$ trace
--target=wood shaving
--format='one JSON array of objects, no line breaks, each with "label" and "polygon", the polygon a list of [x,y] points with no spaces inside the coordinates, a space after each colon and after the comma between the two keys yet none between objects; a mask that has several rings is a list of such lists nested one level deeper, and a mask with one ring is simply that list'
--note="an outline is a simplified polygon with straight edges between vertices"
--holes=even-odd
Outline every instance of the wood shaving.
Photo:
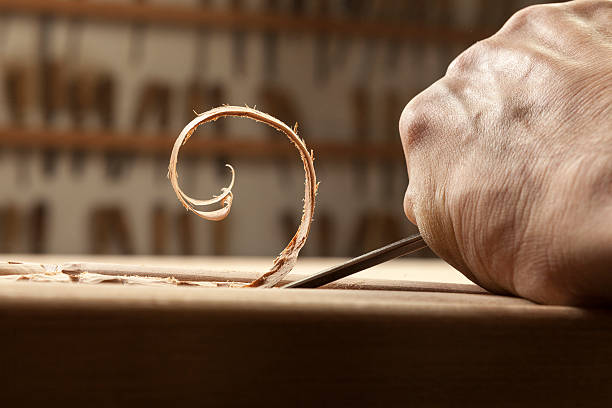
[{"label": "wood shaving", "polygon": [[[313,163],[314,157],[313,152],[308,150],[304,141],[297,136],[297,125],[292,129],[281,121],[267,114],[248,107],[228,106],[221,106],[197,115],[181,132],[177,138],[172,151],[169,166],[168,177],[179,200],[186,209],[207,220],[218,221],[222,220],[230,214],[233,197],[232,190],[235,179],[235,172],[232,166],[227,165],[231,173],[231,180],[228,186],[221,189],[220,195],[204,200],[192,198],[182,191],[178,182],[177,164],[179,151],[200,125],[209,122],[214,121],[221,117],[227,116],[246,117],[266,124],[285,134],[299,151],[305,169],[305,193],[302,217],[297,231],[289,243],[274,261],[270,270],[246,286],[251,287],[273,287],[295,266],[300,251],[307,239],[314,213],[316,191],[318,187]],[[198,208],[202,206],[208,206],[220,203],[223,208],[207,211]]]},{"label": "wood shaving", "polygon": [[62,270],[57,272],[51,272],[3,275],[0,276],[0,281],[21,281],[67,283],[94,284],[109,283],[116,283],[126,285],[153,286],[165,286],[169,285],[176,286],[222,287],[242,287],[244,283],[228,282],[198,281],[182,281],[172,277],[150,277],[138,276],[112,275],[84,272],[76,274],[67,273]]}]

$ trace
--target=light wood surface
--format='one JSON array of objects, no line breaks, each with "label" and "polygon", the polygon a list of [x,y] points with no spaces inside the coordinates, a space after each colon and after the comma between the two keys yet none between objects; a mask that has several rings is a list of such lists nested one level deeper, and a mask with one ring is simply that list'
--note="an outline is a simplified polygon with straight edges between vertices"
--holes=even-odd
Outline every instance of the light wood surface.
[{"label": "light wood surface", "polygon": [[[568,307],[541,306],[522,299],[482,293],[441,293],[435,285],[468,285],[464,283],[421,283],[423,291],[391,290],[397,281],[382,278],[390,275],[391,264],[382,266],[375,276],[389,285],[381,290],[313,289],[248,289],[126,286],[114,284],[88,285],[21,282],[0,282],[0,340],[2,345],[0,382],[6,406],[64,403],[107,406],[152,403],[176,406],[523,406],[606,406],[612,397],[610,369],[612,365],[612,313]],[[122,264],[150,262],[151,258],[142,259],[124,258]],[[413,262],[401,260],[394,265],[402,270]],[[37,259],[67,261],[66,257],[31,257]],[[181,267],[187,267],[194,259],[184,258]],[[258,263],[242,259],[251,267]]]},{"label": "light wood surface", "polygon": [[[231,257],[191,256],[187,257],[179,256],[149,256],[77,255],[64,254],[48,255],[20,254],[0,254],[0,262],[15,261],[48,264],[78,263],[86,262],[140,266],[191,268],[196,270],[223,273],[246,273],[248,277],[255,276],[268,270],[272,263],[274,257]],[[353,278],[359,278],[424,282],[468,284],[473,284],[469,280],[451,266],[439,259],[401,258],[383,264],[353,275]],[[347,258],[329,258],[301,257],[293,271],[286,278],[291,280],[321,271],[329,267],[337,265],[347,260]]]}]

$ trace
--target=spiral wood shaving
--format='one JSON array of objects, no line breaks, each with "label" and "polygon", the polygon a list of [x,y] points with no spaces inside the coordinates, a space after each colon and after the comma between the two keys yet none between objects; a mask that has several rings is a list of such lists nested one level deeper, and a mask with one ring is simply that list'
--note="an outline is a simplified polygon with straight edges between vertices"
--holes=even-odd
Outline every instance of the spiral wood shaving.
[{"label": "spiral wood shaving", "polygon": [[[176,140],[171,154],[168,177],[179,200],[186,209],[207,220],[219,221],[228,216],[231,209],[233,197],[232,190],[235,179],[235,172],[232,166],[227,165],[231,173],[231,180],[228,186],[221,189],[221,194],[205,200],[196,199],[189,196],[182,191],[178,182],[177,166],[179,150],[187,141],[198,127],[202,124],[216,120],[221,117],[228,116],[246,117],[266,124],[285,134],[296,147],[299,152],[304,165],[305,175],[305,193],[302,218],[296,233],[286,247],[274,261],[270,270],[246,286],[251,287],[274,287],[296,264],[299,252],[305,243],[308,236],[314,212],[316,191],[318,187],[313,163],[314,157],[313,152],[308,150],[304,141],[297,136],[297,125],[292,129],[281,121],[267,114],[248,107],[230,106],[221,106],[197,115],[181,132]],[[206,211],[199,209],[203,206],[208,206],[221,203],[222,208]]]}]

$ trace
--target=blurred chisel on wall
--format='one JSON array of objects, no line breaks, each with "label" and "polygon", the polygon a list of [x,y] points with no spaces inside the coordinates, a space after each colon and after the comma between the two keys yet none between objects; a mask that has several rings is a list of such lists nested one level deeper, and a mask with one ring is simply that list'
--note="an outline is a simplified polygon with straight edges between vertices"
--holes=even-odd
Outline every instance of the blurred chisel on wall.
[{"label": "blurred chisel on wall", "polygon": [[[43,122],[46,128],[51,127],[55,118],[57,112],[61,107],[63,100],[62,67],[52,58],[50,47],[51,34],[53,19],[49,14],[42,14],[39,18],[38,47],[39,79],[39,86],[41,110]],[[43,170],[46,176],[51,176],[55,174],[58,156],[57,148],[48,148],[43,151]]]},{"label": "blurred chisel on wall", "polygon": [[[329,75],[330,65],[330,39],[329,34],[325,33],[317,35],[315,39],[315,80],[320,83],[323,83],[327,81]],[[329,18],[330,13],[329,0],[316,0],[315,7],[315,15],[319,18]]]},{"label": "blurred chisel on wall", "polygon": [[[70,67],[71,74],[67,84],[66,97],[66,101],[73,128],[83,136],[83,128],[86,112],[92,108],[93,97],[92,92],[92,80],[91,75],[79,69],[81,58],[81,49],[82,19],[78,17],[71,17],[68,22],[68,31],[66,45],[66,54],[65,61],[66,67]],[[71,159],[71,171],[73,175],[82,175],[84,168],[86,156],[85,150],[76,148],[73,152]]]},{"label": "blurred chisel on wall", "polygon": [[[394,26],[399,26],[406,23],[405,19],[406,15],[404,10],[407,6],[413,4],[400,0],[389,0],[384,4],[383,17],[385,21]],[[388,43],[386,57],[386,67],[390,75],[396,72],[401,55],[404,40],[399,38],[392,38]]]},{"label": "blurred chisel on wall", "polygon": [[[340,2],[341,8],[342,19],[350,21],[357,24],[360,19],[361,19],[368,2],[364,0],[343,0]],[[347,36],[340,36],[337,40],[333,48],[333,64],[336,68],[341,69],[345,67],[353,39]]]},{"label": "blurred chisel on wall", "polygon": [[[291,98],[285,90],[277,86],[266,83],[259,94],[258,100],[261,101],[261,108],[265,111],[270,112],[274,112],[274,116],[278,118],[285,123],[298,123],[298,134],[307,132],[304,125],[300,120],[300,115],[297,108],[295,99]],[[278,170],[279,178],[283,185],[287,186],[292,184],[291,169],[296,163],[292,157],[288,156],[286,157],[280,157],[275,160]],[[279,133],[274,129],[265,129],[267,135],[270,141],[274,142],[279,140]],[[287,152],[291,151],[288,144]]]},{"label": "blurred chisel on wall", "polygon": [[352,243],[350,241],[349,256],[352,257],[362,253],[379,247],[388,243],[388,239],[392,238],[396,240],[401,238],[401,234],[397,218],[392,216],[381,209],[367,209],[361,213],[355,226]]},{"label": "blurred chisel on wall", "polygon": [[[133,124],[134,133],[138,134],[142,134],[145,123],[150,120],[156,128],[154,132],[158,135],[169,133],[170,97],[170,89],[167,84],[157,81],[151,81],[144,86],[141,92],[136,109]],[[166,154],[156,154],[153,159],[154,163],[154,181],[159,183],[164,182],[168,164]]]},{"label": "blurred chisel on wall", "polygon": [[212,247],[214,256],[225,256],[229,255],[229,241],[230,225],[231,220],[226,219],[225,221],[212,223],[212,234],[213,238]]},{"label": "blurred chisel on wall", "polygon": [[[72,127],[79,133],[83,132],[83,126],[86,110],[91,107],[89,98],[88,97],[91,92],[91,84],[79,73],[73,73],[67,84],[67,105]],[[80,176],[83,172],[85,161],[85,150],[78,148],[73,151],[71,159],[71,172],[75,175]]]},{"label": "blurred chisel on wall", "polygon": [[[194,218],[190,212],[182,211],[177,215],[176,228],[177,226],[179,249],[179,253],[184,256],[194,255],[195,252],[194,247],[195,238],[194,240],[193,222],[193,218]],[[215,223],[215,225],[224,224],[226,220],[223,222]]]},{"label": "blurred chisel on wall", "polygon": [[[368,83],[377,64],[377,51],[379,39],[370,37],[367,37],[362,40],[363,46],[360,59],[357,69],[358,80],[362,83]],[[384,10],[385,0],[372,0],[364,10],[363,18],[368,21],[376,21],[380,19]]]},{"label": "blurred chisel on wall", "polygon": [[306,6],[305,1],[306,0],[292,0],[291,3],[291,10],[292,14],[296,16],[300,16],[304,14]]},{"label": "blurred chisel on wall", "polygon": [[[383,159],[380,163],[382,167],[380,170],[380,195],[381,199],[380,208],[384,215],[383,220],[384,224],[383,233],[384,238],[381,243],[381,245],[387,242],[393,242],[401,238],[401,233],[399,227],[405,220],[401,205],[403,201],[403,195],[397,193],[398,175],[405,175],[404,165],[393,157]],[[403,104],[399,97],[397,92],[393,89],[388,89],[384,95],[383,108],[384,117],[381,142],[386,146],[395,146],[394,151],[402,152],[402,148],[399,136],[398,125],[400,116],[403,109]]]},{"label": "blurred chisel on wall", "polygon": [[478,7],[480,14],[478,18],[479,26],[478,28],[491,29],[496,29],[502,26],[517,8],[517,2],[513,0],[509,0],[493,2],[485,0],[479,0]]},{"label": "blurred chisel on wall", "polygon": [[[224,88],[220,85],[216,85],[209,88],[210,107],[220,106],[225,103],[225,95]],[[227,139],[227,123],[226,118],[220,118],[213,123],[213,128],[216,140],[222,141]],[[216,170],[219,177],[223,177],[223,183],[227,174],[227,169],[226,164],[230,164],[230,159],[225,155],[219,155],[216,159]]]},{"label": "blurred chisel on wall", "polygon": [[[286,245],[286,242],[290,241],[295,234],[298,227],[300,219],[300,215],[298,211],[290,209],[284,209],[280,214],[279,218],[281,231],[282,235],[280,240],[279,245]],[[303,248],[301,253],[305,253],[308,252],[308,248]]]},{"label": "blurred chisel on wall", "polygon": [[[98,117],[100,128],[108,134],[114,129],[115,125],[115,82],[113,78],[110,74],[101,74],[96,79],[94,91],[95,99],[94,107]],[[124,172],[124,170],[130,159],[128,154],[110,151],[104,154],[104,158],[106,174],[111,180],[119,180]]]},{"label": "blurred chisel on wall", "polygon": [[108,228],[109,221],[105,209],[101,208],[93,208],[90,214],[90,224],[89,228],[90,252],[94,254],[110,254],[109,226]]},{"label": "blurred chisel on wall", "polygon": [[[196,34],[195,49],[195,58],[194,77],[199,80],[203,74],[207,72],[209,64],[208,58],[209,52],[209,38],[210,32],[206,25],[202,25],[198,27]],[[209,6],[209,0],[199,0],[200,8],[206,10]]]},{"label": "blurred chisel on wall", "polygon": [[334,255],[334,244],[335,240],[334,229],[335,229],[334,220],[331,214],[324,209],[321,209],[316,216],[317,240],[317,256],[322,257],[329,257]]},{"label": "blurred chisel on wall", "polygon": [[[187,87],[186,92],[185,123],[189,123],[194,117],[195,113],[199,113],[204,112],[216,105],[210,105],[210,101],[208,97],[207,83],[205,77],[209,67],[209,30],[205,27],[197,29],[194,40],[193,69],[192,78]],[[185,188],[190,189],[194,187],[197,171],[198,157],[194,155],[185,155],[183,159],[183,169],[181,172]],[[196,130],[196,134],[210,131],[204,126]],[[199,7],[203,7],[209,2],[201,1]]]},{"label": "blurred chisel on wall", "polygon": [[[266,29],[263,33],[263,72],[264,78],[275,78],[278,73],[278,36],[276,32],[271,29]],[[268,15],[277,15],[279,11],[279,0],[265,0],[265,10]]]},{"label": "blurred chisel on wall", "polygon": [[[403,106],[396,91],[392,89],[388,89],[384,95],[383,108],[384,118],[380,141],[383,146],[395,146],[398,152],[402,150],[399,136],[398,125]],[[381,187],[381,197],[385,197],[385,202],[390,201],[386,198],[393,197],[394,187],[396,183],[396,175],[399,170],[396,165],[396,161],[392,158],[388,158],[380,161],[382,166],[380,182]],[[387,241],[393,241],[392,239]]]},{"label": "blurred chisel on wall", "polygon": [[[9,31],[9,24],[10,18],[7,13],[2,13],[0,16],[0,51],[4,51],[4,48],[6,43],[7,35]],[[5,87],[8,83],[6,74],[5,73],[4,81]],[[4,150],[0,147],[0,159]],[[8,96],[9,92],[5,91],[5,95]],[[9,106],[9,110],[11,109]],[[9,117],[9,121],[11,120]]]},{"label": "blurred chisel on wall", "polygon": [[[358,87],[353,90],[351,97],[351,105],[353,120],[353,124],[354,144],[361,146],[367,143],[370,130],[370,96],[366,89],[362,87]],[[368,161],[363,158],[357,158],[353,160],[354,182],[356,193],[363,194],[367,191],[368,167]]]},{"label": "blurred chisel on wall", "polygon": [[19,251],[19,245],[21,238],[21,218],[20,209],[14,204],[8,204],[0,209],[0,253],[14,253]]},{"label": "blurred chisel on wall", "polygon": [[90,241],[93,254],[108,254],[117,253],[123,255],[130,255],[134,252],[129,231],[129,227],[123,211],[119,207],[113,206],[107,207],[97,207],[93,209],[90,215]]},{"label": "blurred chisel on wall", "polygon": [[132,255],[134,252],[131,236],[129,229],[129,224],[124,212],[121,208],[114,206],[109,209],[109,217],[112,230],[111,235],[117,245],[117,249],[121,255]]},{"label": "blurred chisel on wall", "polygon": [[[143,58],[144,54],[144,40],[146,25],[145,23],[139,21],[132,23],[131,31],[131,37],[129,53],[129,60],[131,64],[137,64],[141,62]],[[145,4],[145,0],[132,0],[136,6],[142,6]]]},{"label": "blurred chisel on wall", "polygon": [[[4,87],[6,104],[8,108],[10,125],[16,128],[23,128],[25,121],[25,114],[29,99],[28,97],[33,87],[31,72],[24,66],[17,65],[13,66],[7,66],[4,75]],[[16,171],[16,180],[19,185],[24,186],[31,183],[31,166],[30,159],[32,155],[31,148],[27,147],[24,147],[15,149],[17,158],[16,162],[17,166]]]},{"label": "blurred chisel on wall", "polygon": [[154,207],[151,216],[151,221],[152,231],[151,235],[152,241],[152,253],[155,255],[162,255],[167,254],[168,221],[166,210],[159,204]]},{"label": "blurred chisel on wall", "polygon": [[[229,229],[230,225],[227,219],[222,222],[213,223],[213,255],[228,255],[228,246],[230,230]],[[228,176],[226,164],[230,163],[229,157],[225,155],[219,155],[216,159],[216,170],[218,179],[220,179],[220,186],[225,184]],[[211,106],[219,106],[223,104],[225,99],[223,86],[217,85],[209,88],[209,97],[211,102]],[[213,129],[216,140],[227,140],[227,123],[226,118],[222,118],[214,122]],[[184,218],[185,228],[191,225],[190,218]],[[183,228],[183,233],[187,234],[189,230]],[[186,216],[190,215],[186,212]]]},{"label": "blurred chisel on wall", "polygon": [[31,212],[31,216],[29,218],[30,225],[29,226],[29,252],[35,254],[45,253],[48,232],[49,212],[47,203],[43,202],[40,202],[35,205]]},{"label": "blurred chisel on wall", "polygon": [[[232,65],[234,74],[241,75],[245,74],[246,60],[246,34],[244,30],[239,29],[235,29],[232,33]],[[231,0],[231,12],[238,14],[244,12],[244,0]]]}]

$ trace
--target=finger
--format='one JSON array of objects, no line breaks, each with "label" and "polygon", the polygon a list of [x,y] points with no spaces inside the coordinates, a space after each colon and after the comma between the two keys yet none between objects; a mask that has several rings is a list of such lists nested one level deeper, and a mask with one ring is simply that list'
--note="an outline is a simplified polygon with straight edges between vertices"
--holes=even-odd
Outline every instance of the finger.
[{"label": "finger", "polygon": [[418,226],[415,214],[414,207],[414,203],[413,194],[409,187],[408,187],[405,194],[404,199],[403,205],[405,214],[409,221],[411,221],[414,225]]}]

